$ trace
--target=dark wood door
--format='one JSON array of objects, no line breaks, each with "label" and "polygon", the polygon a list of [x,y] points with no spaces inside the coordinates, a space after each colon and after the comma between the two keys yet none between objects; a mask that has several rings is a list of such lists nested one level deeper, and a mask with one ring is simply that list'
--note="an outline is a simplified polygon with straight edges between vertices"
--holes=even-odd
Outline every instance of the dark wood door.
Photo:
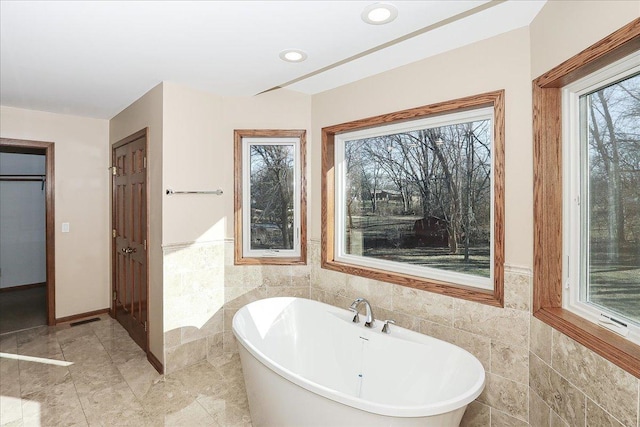
[{"label": "dark wood door", "polygon": [[115,144],[112,152],[113,164],[113,238],[113,314],[142,349],[147,350],[148,290],[147,267],[147,194],[146,171],[146,131],[141,136],[139,132]]}]

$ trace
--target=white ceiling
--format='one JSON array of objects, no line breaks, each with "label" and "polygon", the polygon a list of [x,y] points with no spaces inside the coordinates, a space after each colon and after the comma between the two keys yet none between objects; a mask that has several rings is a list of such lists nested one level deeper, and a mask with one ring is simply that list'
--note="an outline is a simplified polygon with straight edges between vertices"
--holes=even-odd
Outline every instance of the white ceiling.
[{"label": "white ceiling", "polygon": [[[171,81],[223,96],[251,96],[279,86],[309,94],[314,94],[529,24],[544,5],[544,0],[472,1],[391,1],[398,9],[398,18],[388,25],[368,25],[359,18],[364,8],[375,1],[117,1],[2,1],[0,5],[0,101],[1,105],[109,119],[161,81]],[[286,63],[279,59],[279,52],[288,48],[303,49],[309,58],[303,63]]]}]

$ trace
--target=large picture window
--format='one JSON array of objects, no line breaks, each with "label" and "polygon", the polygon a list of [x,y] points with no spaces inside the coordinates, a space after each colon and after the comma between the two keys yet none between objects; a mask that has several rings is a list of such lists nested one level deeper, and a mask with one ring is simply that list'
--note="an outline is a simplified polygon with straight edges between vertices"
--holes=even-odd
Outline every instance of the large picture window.
[{"label": "large picture window", "polygon": [[502,225],[495,227],[503,216],[503,92],[487,94],[401,112],[323,129],[325,149],[325,190],[323,194],[327,216],[323,233],[323,265],[328,268],[414,287],[455,295],[496,305],[502,305],[503,246]]}]

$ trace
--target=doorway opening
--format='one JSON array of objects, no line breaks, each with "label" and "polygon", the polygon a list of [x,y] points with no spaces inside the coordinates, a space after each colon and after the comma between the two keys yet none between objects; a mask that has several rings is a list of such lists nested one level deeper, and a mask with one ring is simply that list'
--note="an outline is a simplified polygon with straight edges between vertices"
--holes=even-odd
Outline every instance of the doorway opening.
[{"label": "doorway opening", "polygon": [[55,254],[54,235],[55,231],[54,214],[54,143],[35,141],[0,138],[0,334],[45,325],[55,325]]}]

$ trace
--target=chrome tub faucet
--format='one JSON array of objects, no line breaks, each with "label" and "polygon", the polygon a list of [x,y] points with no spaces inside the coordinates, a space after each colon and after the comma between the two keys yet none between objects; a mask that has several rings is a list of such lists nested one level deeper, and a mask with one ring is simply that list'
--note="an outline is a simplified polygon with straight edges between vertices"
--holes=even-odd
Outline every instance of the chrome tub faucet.
[{"label": "chrome tub faucet", "polygon": [[356,298],[348,309],[354,313],[353,323],[359,323],[359,317],[358,306],[363,302],[365,306],[365,315],[366,313],[365,326],[371,329],[374,325],[375,321],[374,315],[370,303],[366,299],[362,298]]}]

